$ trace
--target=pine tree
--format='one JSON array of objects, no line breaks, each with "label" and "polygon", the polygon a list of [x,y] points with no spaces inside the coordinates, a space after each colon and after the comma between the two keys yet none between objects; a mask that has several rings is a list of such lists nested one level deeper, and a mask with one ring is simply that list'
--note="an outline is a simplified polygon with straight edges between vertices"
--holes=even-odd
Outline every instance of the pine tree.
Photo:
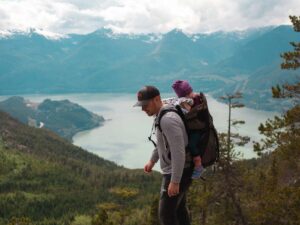
[{"label": "pine tree", "polygon": [[[296,104],[299,104],[300,94],[300,79],[298,76],[298,80],[299,81],[294,84],[286,84],[281,86],[281,88],[280,85],[275,86],[277,87],[272,87],[272,91],[274,99],[275,98],[293,98],[296,102]],[[281,53],[281,58],[284,60],[281,65],[281,68],[290,70],[291,69],[295,70],[300,67],[300,42],[290,42],[294,49],[294,51],[286,52],[282,54]],[[300,32],[300,15],[299,17],[295,16],[290,16],[290,19],[293,25],[295,33],[296,32]]]},{"label": "pine tree", "polygon": [[[239,176],[240,172],[235,162],[238,158],[239,154],[235,149],[235,146],[243,146],[249,142],[250,138],[246,136],[242,136],[237,133],[233,133],[231,128],[240,124],[245,124],[245,121],[232,119],[232,110],[235,108],[241,108],[245,106],[236,99],[242,98],[242,93],[238,92],[232,94],[228,94],[220,98],[227,102],[228,108],[228,126],[227,133],[222,133],[220,136],[221,148],[220,167],[222,168],[221,172],[223,179],[220,183],[223,183],[222,188],[223,194],[225,198],[225,203],[227,212],[224,214],[232,214],[232,209],[234,214],[231,219],[237,224],[247,225],[247,221],[241,202],[239,195],[242,183]],[[233,204],[233,209],[230,208],[229,204]]]},{"label": "pine tree", "polygon": [[[300,108],[299,104],[300,96],[300,81],[293,84],[287,84],[280,86],[272,87],[272,93],[275,98],[292,98],[296,104],[281,116],[277,116],[273,119],[269,119],[263,124],[259,125],[259,132],[265,136],[260,143],[255,143],[254,149],[259,156],[269,155],[264,159],[269,159],[271,166],[265,166],[264,178],[261,185],[263,193],[258,201],[257,207],[255,211],[259,212],[254,214],[254,224],[266,225],[269,224],[300,224],[299,208],[300,204],[300,182],[298,178],[299,170],[300,150],[299,152],[300,140]],[[281,65],[281,69],[296,69],[300,67],[300,43],[296,43],[292,42],[291,44],[294,48],[294,52],[286,52],[281,55],[284,61]],[[295,32],[300,32],[300,17],[290,16]]]},{"label": "pine tree", "polygon": [[[273,98],[292,98],[296,104],[286,112],[281,117],[275,116],[273,120],[269,119],[263,124],[259,125],[259,132],[265,136],[265,138],[261,140],[261,143],[256,142],[254,145],[254,152],[255,150],[260,157],[265,150],[273,150],[288,143],[292,136],[299,135],[300,111],[300,107],[299,103],[300,99],[300,75],[299,77],[299,81],[293,84],[286,84],[281,86],[272,87]],[[290,44],[294,47],[294,51],[288,52],[281,54],[281,58],[283,59],[281,66],[282,69],[289,69],[297,70],[300,66],[300,42],[291,42]],[[294,16],[290,16],[290,19],[293,25],[295,32],[300,32],[300,17]]]}]

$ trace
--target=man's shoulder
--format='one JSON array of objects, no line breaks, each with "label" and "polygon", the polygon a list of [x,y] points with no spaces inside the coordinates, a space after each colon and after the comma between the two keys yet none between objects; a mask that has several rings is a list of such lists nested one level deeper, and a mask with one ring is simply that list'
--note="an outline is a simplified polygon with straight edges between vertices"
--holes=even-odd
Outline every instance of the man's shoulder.
[{"label": "man's shoulder", "polygon": [[173,111],[168,111],[162,116],[161,121],[165,120],[163,121],[165,121],[177,119],[181,120],[181,119],[177,112]]},{"label": "man's shoulder", "polygon": [[160,120],[164,119],[173,118],[179,116],[176,108],[174,105],[164,105],[161,109],[158,115],[158,118],[160,118]]},{"label": "man's shoulder", "polygon": [[161,126],[165,127],[166,126],[176,126],[178,124],[184,123],[183,122],[181,118],[177,112],[175,107],[170,107],[161,110],[160,121]]}]

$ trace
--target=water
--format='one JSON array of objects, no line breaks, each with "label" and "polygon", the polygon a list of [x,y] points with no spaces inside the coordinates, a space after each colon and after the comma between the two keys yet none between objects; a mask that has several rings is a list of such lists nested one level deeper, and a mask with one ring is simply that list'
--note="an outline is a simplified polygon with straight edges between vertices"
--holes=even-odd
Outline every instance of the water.
[{"label": "water", "polygon": [[[25,98],[35,102],[41,102],[47,98],[54,100],[59,100],[68,99],[73,102],[77,103],[89,110],[100,115],[103,115],[106,120],[103,126],[91,130],[78,133],[73,138],[74,144],[79,146],[104,158],[115,162],[120,165],[130,168],[142,168],[149,158],[153,149],[153,144],[147,140],[151,130],[153,118],[148,116],[138,107],[133,107],[136,100],[136,94],[102,94],[77,94],[55,95],[24,95]],[[247,135],[251,137],[251,142],[261,138],[257,129],[260,123],[265,121],[269,118],[273,117],[276,113],[255,110],[247,108],[241,109],[233,109],[232,118],[246,121],[246,125],[240,125],[239,129],[232,128],[232,132],[238,132],[243,135]],[[225,132],[227,128],[228,110],[226,105],[217,101],[209,96],[207,98],[211,114],[214,116],[214,123],[218,131]],[[242,152],[244,158],[249,158],[257,156],[252,149],[251,143],[245,147],[237,149]],[[170,94],[162,94],[162,97],[170,97]],[[0,96],[0,101],[8,97],[6,96]],[[155,169],[159,169],[156,165]]]}]

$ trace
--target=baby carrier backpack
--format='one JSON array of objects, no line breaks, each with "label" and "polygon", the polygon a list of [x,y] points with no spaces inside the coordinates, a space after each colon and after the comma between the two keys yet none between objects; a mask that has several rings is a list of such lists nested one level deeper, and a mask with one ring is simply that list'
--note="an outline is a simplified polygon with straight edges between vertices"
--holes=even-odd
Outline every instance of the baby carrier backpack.
[{"label": "baby carrier backpack", "polygon": [[217,132],[213,124],[213,119],[208,110],[207,102],[206,98],[203,93],[200,93],[198,97],[200,98],[200,104],[195,106],[188,113],[184,113],[179,105],[177,105],[173,108],[163,110],[159,115],[158,121],[157,125],[159,130],[162,131],[160,126],[160,122],[163,116],[168,112],[174,112],[178,114],[183,121],[188,135],[189,136],[190,132],[197,132],[201,133],[197,141],[197,147],[201,156],[201,160],[203,167],[207,167],[212,165],[218,161],[219,157],[219,141],[218,137]]}]

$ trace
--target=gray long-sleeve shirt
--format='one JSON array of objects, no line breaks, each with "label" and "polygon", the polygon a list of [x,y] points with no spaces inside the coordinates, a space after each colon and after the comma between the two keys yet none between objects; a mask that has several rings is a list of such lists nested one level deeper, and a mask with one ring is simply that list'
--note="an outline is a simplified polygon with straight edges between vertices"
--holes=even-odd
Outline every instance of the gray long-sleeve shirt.
[{"label": "gray long-sleeve shirt", "polygon": [[[156,163],[159,159],[161,168],[163,174],[171,174],[171,182],[178,183],[180,182],[184,167],[189,167],[191,159],[189,155],[185,149],[188,143],[188,137],[182,120],[178,114],[174,112],[167,112],[161,119],[160,124],[162,131],[162,133],[156,125],[156,132],[157,146],[152,153],[151,160]],[[164,105],[161,109],[154,121],[154,123],[158,124],[159,115],[163,110],[174,107],[170,105]]]}]

